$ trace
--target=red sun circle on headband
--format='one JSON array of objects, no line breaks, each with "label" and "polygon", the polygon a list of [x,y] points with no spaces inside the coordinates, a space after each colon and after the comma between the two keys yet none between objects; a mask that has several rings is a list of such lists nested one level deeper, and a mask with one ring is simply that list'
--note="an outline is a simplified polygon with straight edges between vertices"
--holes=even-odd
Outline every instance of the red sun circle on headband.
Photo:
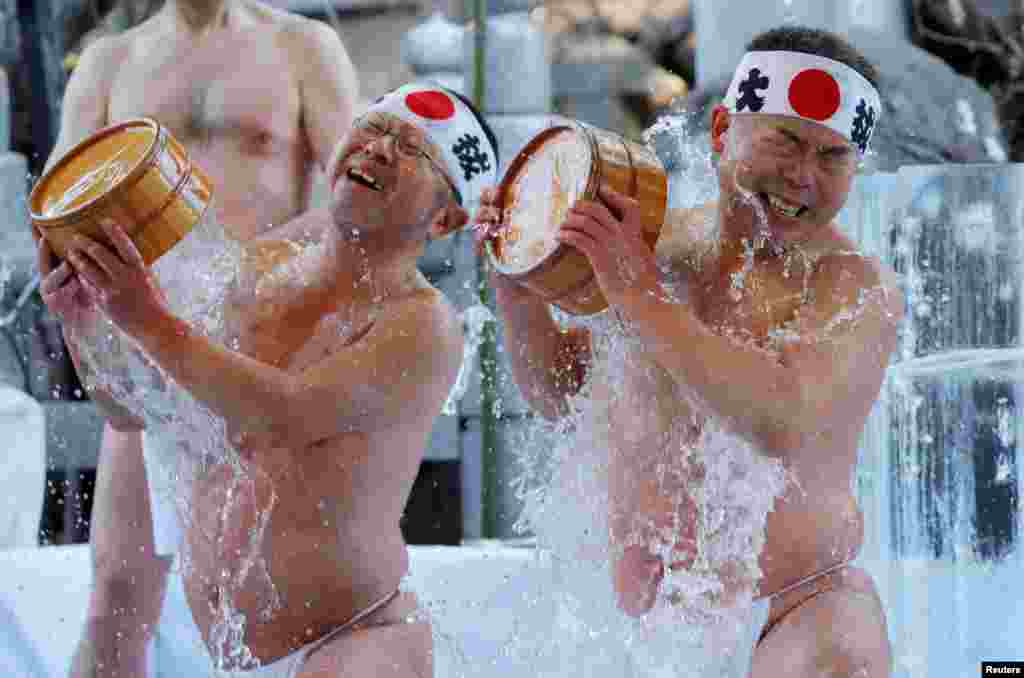
[{"label": "red sun circle on headband", "polygon": [[815,120],[822,121],[829,119],[838,111],[840,104],[840,88],[834,77],[826,71],[818,69],[807,69],[799,73],[792,79],[789,89],[789,101],[792,108],[798,115]]},{"label": "red sun circle on headband", "polygon": [[439,91],[421,91],[408,94],[405,99],[406,106],[414,113],[421,117],[432,120],[445,120],[451,118],[455,112],[455,106],[448,95]]}]

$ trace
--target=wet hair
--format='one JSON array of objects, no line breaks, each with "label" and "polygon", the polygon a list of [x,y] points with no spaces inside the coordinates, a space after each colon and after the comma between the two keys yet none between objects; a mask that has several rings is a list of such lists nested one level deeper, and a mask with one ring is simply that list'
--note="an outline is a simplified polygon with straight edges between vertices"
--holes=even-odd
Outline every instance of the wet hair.
[{"label": "wet hair", "polygon": [[836,34],[828,31],[801,26],[787,26],[772,29],[756,35],[747,45],[746,51],[794,51],[827,58],[843,63],[857,71],[877,89],[879,88],[879,74],[877,68],[858,50],[843,38]]}]

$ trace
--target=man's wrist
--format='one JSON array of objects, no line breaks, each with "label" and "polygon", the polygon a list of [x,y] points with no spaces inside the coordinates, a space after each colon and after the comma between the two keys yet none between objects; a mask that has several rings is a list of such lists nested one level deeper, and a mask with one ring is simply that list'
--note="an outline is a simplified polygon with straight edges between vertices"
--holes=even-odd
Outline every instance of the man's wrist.
[{"label": "man's wrist", "polygon": [[[150,321],[139,326],[125,329],[132,329],[130,333],[142,347],[155,358],[165,353],[169,347],[177,345],[187,339],[192,329],[189,323],[165,310],[161,309],[151,317]],[[162,361],[158,359],[158,363]]]}]

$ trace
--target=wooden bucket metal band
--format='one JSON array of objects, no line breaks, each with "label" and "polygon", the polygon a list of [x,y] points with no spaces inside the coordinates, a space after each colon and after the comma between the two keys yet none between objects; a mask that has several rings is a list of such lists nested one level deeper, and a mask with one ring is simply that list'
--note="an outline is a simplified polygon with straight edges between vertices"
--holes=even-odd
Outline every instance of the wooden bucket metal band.
[{"label": "wooden bucket metal band", "polygon": [[[138,226],[137,232],[143,231],[148,224],[155,219],[173,202],[178,198],[184,187],[191,178],[193,171],[193,164],[190,158],[185,154],[184,159],[186,164],[182,169],[182,173],[172,190],[168,194],[160,205],[152,210],[144,217],[137,220]],[[158,142],[162,149],[168,148],[170,144],[165,131],[161,126]]]}]

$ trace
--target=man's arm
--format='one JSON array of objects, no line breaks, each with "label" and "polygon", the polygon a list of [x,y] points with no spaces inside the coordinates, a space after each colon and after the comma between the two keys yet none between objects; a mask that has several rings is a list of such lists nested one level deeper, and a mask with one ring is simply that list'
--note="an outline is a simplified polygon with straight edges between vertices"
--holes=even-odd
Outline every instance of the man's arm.
[{"label": "man's arm", "polygon": [[581,327],[564,330],[555,322],[546,302],[495,273],[491,279],[503,320],[504,345],[508,354],[513,377],[525,400],[536,413],[551,421],[567,415],[567,398],[577,393],[585,381],[592,361],[589,330]]},{"label": "man's arm", "polygon": [[750,437],[769,453],[802,448],[815,437],[835,430],[844,422],[862,422],[854,413],[866,415],[876,396],[897,337],[897,329],[903,313],[902,299],[896,287],[880,279],[880,274],[868,260],[858,255],[839,255],[822,259],[811,281],[815,302],[796,322],[792,338],[783,340],[778,350],[767,350],[711,332],[687,305],[674,304],[642,291],[625,296],[620,308],[646,343],[654,360],[679,382],[686,385],[712,411],[730,422],[736,431]]},{"label": "man's arm", "polygon": [[[592,360],[589,330],[581,327],[563,331],[552,317],[547,303],[522,286],[492,270],[489,277],[503,321],[505,345],[514,379],[524,398],[534,411],[549,420],[557,419],[567,414],[567,397],[576,394],[586,380]],[[497,193],[492,187],[481,192],[480,206],[474,220],[477,225],[475,237],[478,256],[484,256],[485,244],[501,226],[503,220],[501,210],[496,204]]]},{"label": "man's arm", "polygon": [[81,337],[80,332],[65,326],[63,330],[69,353],[78,374],[91,400],[105,419],[108,426],[119,433],[128,433],[142,431],[145,427],[143,420],[117,401],[115,397],[104,388],[98,384],[91,367],[87,362],[82,360],[79,351],[78,342],[89,339]]},{"label": "man's arm", "polygon": [[409,408],[411,403],[424,402],[423,390],[436,391],[438,409],[461,361],[461,338],[453,313],[440,311],[433,295],[426,293],[396,304],[376,319],[364,338],[295,375],[229,350],[191,331],[188,324],[164,311],[132,332],[142,348],[184,388],[246,436],[265,441],[268,447],[298,448],[348,432],[374,433],[390,426],[396,413]]},{"label": "man's arm", "polygon": [[[55,146],[46,164],[47,171],[73,146],[108,124],[108,106],[110,83],[115,70],[120,48],[114,37],[97,39],[85,49],[66,86],[62,104],[61,126]],[[109,393],[93,385],[91,366],[82,360],[78,348],[78,342],[84,339],[81,330],[76,331],[64,323],[62,330],[74,367],[89,391],[90,397],[113,428],[119,431],[136,431],[142,428],[141,421],[118,403]]]},{"label": "man's arm", "polygon": [[299,83],[302,123],[321,171],[328,170],[334,150],[351,127],[359,94],[359,81],[352,62],[337,33],[328,25],[320,21],[302,20],[298,25],[295,53],[299,55],[300,78]]},{"label": "man's arm", "polygon": [[46,164],[46,171],[73,146],[108,124],[108,104],[111,81],[121,49],[116,38],[99,38],[89,45],[83,53],[66,86],[62,103],[61,125],[55,146]]},{"label": "man's arm", "polygon": [[[141,449],[142,422],[103,389],[88,386],[92,382],[91,367],[79,356],[78,343],[81,333],[65,323],[62,328],[70,356],[92,400],[106,420],[97,471],[97,483],[90,538],[94,573],[87,618],[68,672],[72,678],[126,674],[140,675],[145,670],[146,644],[159,617],[168,564],[154,555],[147,487]],[[83,53],[65,88],[59,137],[45,167],[48,171],[70,148],[109,123],[108,112],[109,90],[123,49],[115,36],[92,42]],[[40,272],[44,275],[50,271],[55,259],[47,246],[42,246]]]}]

